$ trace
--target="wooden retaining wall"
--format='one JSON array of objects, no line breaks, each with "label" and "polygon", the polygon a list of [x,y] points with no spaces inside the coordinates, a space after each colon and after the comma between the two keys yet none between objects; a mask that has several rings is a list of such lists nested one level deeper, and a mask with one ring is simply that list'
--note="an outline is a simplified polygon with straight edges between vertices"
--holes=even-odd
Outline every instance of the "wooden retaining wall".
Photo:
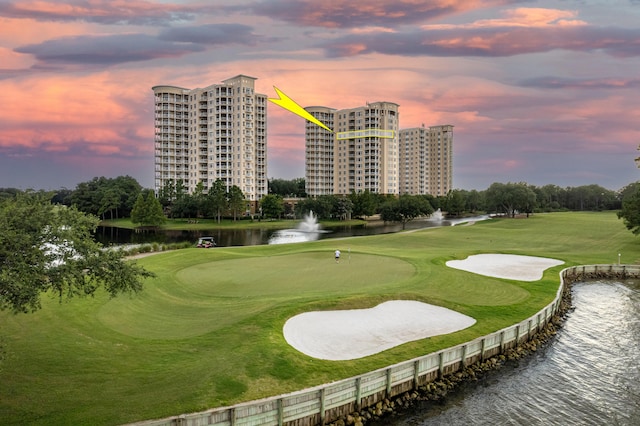
[{"label": "wooden retaining wall", "polygon": [[206,425],[227,426],[263,425],[294,426],[313,426],[326,424],[354,412],[370,407],[387,398],[392,398],[468,366],[504,352],[526,341],[549,322],[559,308],[564,287],[573,282],[592,279],[619,279],[640,277],[640,265],[587,265],[567,268],[560,272],[560,285],[554,300],[537,313],[517,324],[465,343],[388,367],[336,382],[288,394],[192,414],[185,414],[168,418],[134,423],[140,426],[202,426]]}]

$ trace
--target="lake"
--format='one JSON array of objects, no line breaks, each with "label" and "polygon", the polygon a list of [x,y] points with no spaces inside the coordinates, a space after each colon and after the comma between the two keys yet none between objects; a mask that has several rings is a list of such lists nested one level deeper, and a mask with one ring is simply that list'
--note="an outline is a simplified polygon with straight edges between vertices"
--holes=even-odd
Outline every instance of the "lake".
[{"label": "lake", "polygon": [[[106,246],[116,244],[134,244],[157,243],[163,244],[189,242],[196,243],[199,237],[206,236],[211,236],[215,238],[217,246],[221,247],[238,246],[263,245],[268,244],[279,231],[272,229],[218,229],[191,231],[176,231],[168,230],[144,232],[137,232],[129,229],[99,226],[95,235],[96,240]],[[378,223],[333,228],[319,233],[311,233],[317,235],[308,235],[313,239],[323,239],[373,235],[397,232],[402,231],[402,225],[398,223]],[[417,219],[406,223],[406,230],[446,226],[452,226],[464,223],[488,219],[488,216],[476,216],[462,219],[445,219],[441,220],[429,219]]]}]

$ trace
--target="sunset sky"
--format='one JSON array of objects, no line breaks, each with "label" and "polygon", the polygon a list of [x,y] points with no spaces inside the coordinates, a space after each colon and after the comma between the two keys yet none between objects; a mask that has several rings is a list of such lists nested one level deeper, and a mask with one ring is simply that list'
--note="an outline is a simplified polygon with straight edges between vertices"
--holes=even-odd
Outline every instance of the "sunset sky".
[{"label": "sunset sky", "polygon": [[[0,0],[0,187],[47,189],[70,188],[98,176],[132,175],[145,187],[153,187],[154,161],[153,86],[166,84],[189,88],[205,87],[242,73],[257,78],[256,91],[275,98],[274,85],[303,106],[320,105],[342,109],[380,100],[399,103],[400,128],[446,124],[454,125],[454,188],[484,190],[493,182],[525,182],[535,185],[579,186],[596,183],[614,191],[640,179],[634,160],[640,140],[640,0],[365,0],[218,0],[214,1],[72,0]],[[268,109],[268,178],[304,178],[304,120],[269,102]]]}]

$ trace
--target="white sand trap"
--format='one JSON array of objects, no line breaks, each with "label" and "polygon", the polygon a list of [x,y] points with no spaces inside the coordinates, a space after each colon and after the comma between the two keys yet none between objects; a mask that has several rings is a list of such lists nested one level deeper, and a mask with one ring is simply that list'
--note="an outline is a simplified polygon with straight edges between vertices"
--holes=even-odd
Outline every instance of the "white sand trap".
[{"label": "white sand trap", "polygon": [[502,278],[523,281],[536,281],[541,279],[545,270],[551,267],[563,264],[564,262],[559,260],[547,258],[517,255],[503,254],[481,254],[470,256],[463,260],[450,260],[445,263],[449,267],[491,277]]},{"label": "white sand trap", "polygon": [[304,313],[291,318],[285,323],[283,331],[286,341],[297,350],[311,357],[327,360],[351,360],[371,355],[405,343],[437,335],[446,334],[467,328],[477,321],[473,318],[445,308],[416,301],[389,301],[369,309],[364,309],[333,311],[317,311]]}]

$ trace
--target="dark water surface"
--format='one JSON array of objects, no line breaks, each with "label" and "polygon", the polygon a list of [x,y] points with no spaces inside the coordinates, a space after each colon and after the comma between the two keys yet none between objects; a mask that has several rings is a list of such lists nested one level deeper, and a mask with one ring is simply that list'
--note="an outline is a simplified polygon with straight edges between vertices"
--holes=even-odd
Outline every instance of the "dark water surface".
[{"label": "dark water surface", "polygon": [[[191,242],[195,244],[200,236],[214,236],[218,247],[258,245],[269,244],[270,240],[278,230],[260,229],[223,229],[188,231],[173,231],[141,232],[137,233],[128,229],[100,226],[97,230],[95,237],[97,241],[106,246],[114,244],[171,243]],[[315,239],[340,238],[354,236],[362,236],[398,232],[402,230],[402,225],[397,223],[375,224],[337,227],[317,234]],[[444,220],[422,219],[412,221],[406,224],[406,230],[445,226],[450,226],[470,221],[485,220],[488,216],[480,216],[470,218],[454,220]]]},{"label": "dark water surface", "polygon": [[400,416],[387,419],[380,424],[397,426],[458,425],[640,425],[640,281],[631,280],[622,282],[593,282],[573,284],[573,304],[576,308],[568,316],[564,326],[546,347],[525,360],[510,364],[485,376],[482,380],[466,386],[440,404],[423,404]]}]

